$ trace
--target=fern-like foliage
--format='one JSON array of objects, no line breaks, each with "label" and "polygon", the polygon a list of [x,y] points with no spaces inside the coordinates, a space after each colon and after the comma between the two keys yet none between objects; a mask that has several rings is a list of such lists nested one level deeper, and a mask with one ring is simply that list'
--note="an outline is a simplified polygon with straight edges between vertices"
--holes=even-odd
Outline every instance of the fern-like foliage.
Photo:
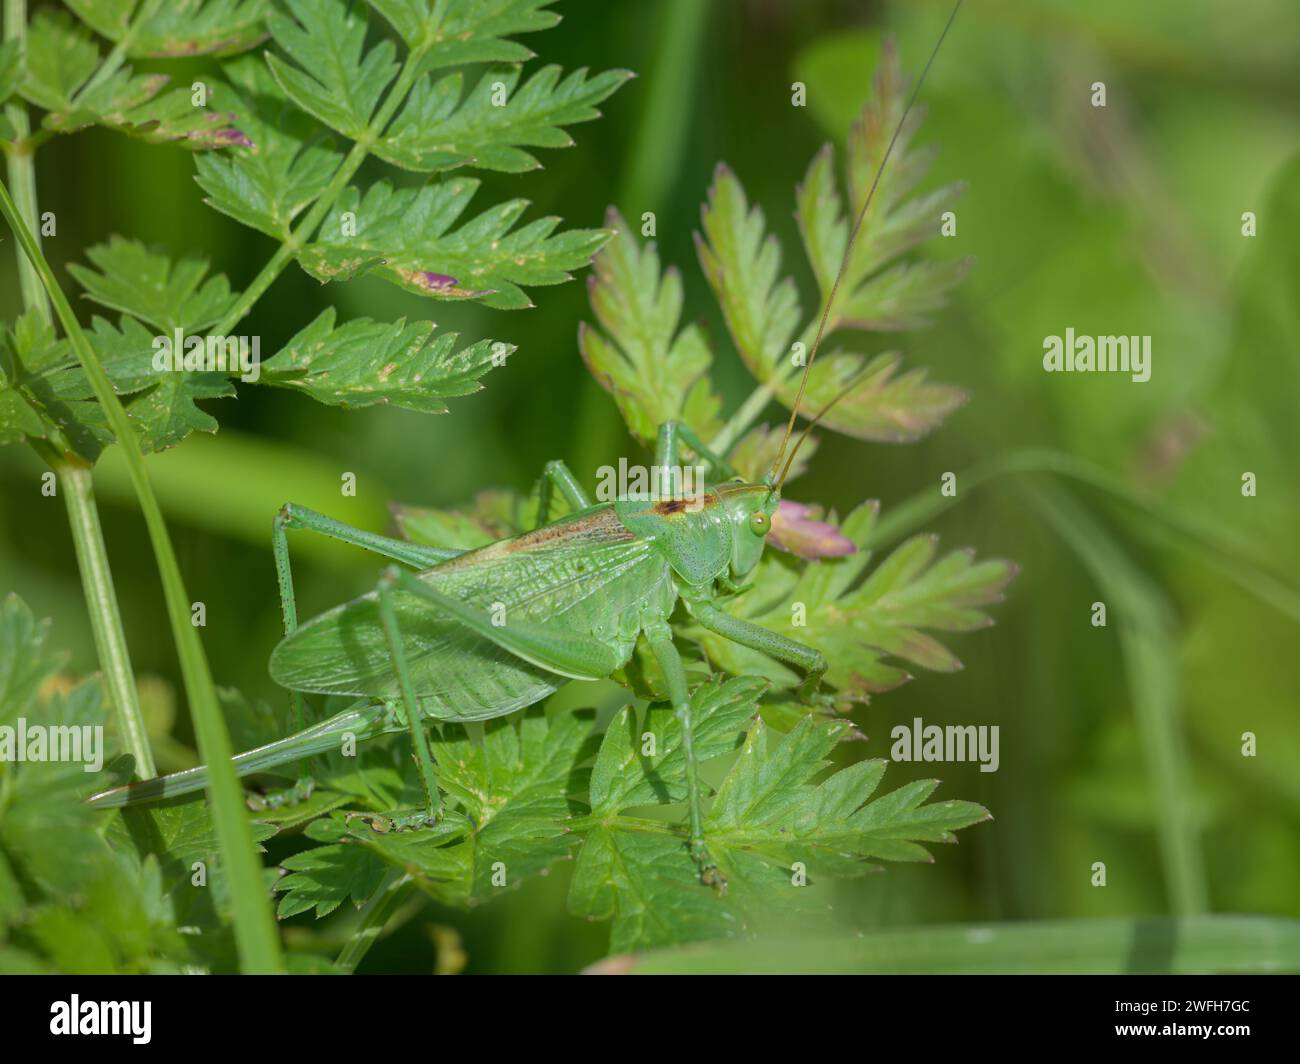
[{"label": "fern-like foliage", "polygon": [[[471,168],[521,173],[540,165],[533,152],[573,144],[566,127],[599,117],[597,107],[631,75],[625,71],[565,73],[552,64],[524,74],[531,52],[513,38],[555,24],[549,0],[374,0],[368,8],[342,0],[181,0],[73,0],[70,14],[38,12],[20,55],[16,43],[0,49],[0,103],[16,93],[45,111],[40,136],[100,124],[151,140],[178,142],[196,151],[197,180],[210,207],[281,242],[285,255],[267,264],[268,279],[290,260],[324,283],[369,273],[431,300],[471,299],[505,310],[532,306],[526,289],[562,283],[587,264],[611,234],[607,229],[562,229],[559,218],[526,219],[523,199],[470,209],[480,183],[465,172]],[[210,358],[168,369],[154,363],[152,344],[182,334],[219,353],[267,284],[238,294],[197,255],[174,255],[118,237],[86,253],[90,264],[71,268],[88,298],[122,315],[115,323],[96,318],[90,336],[148,451],[174,446],[192,431],[216,431],[217,421],[197,402],[234,394],[233,378],[297,390],[327,404],[353,406],[388,403],[423,412],[445,413],[448,400],[476,392],[489,371],[502,365],[514,346],[487,338],[463,344],[425,322],[337,322],[328,308],[302,330],[257,373]],[[0,389],[0,440],[47,439],[93,462],[109,439],[88,385],[66,347],[28,323],[6,333]],[[124,57],[222,56],[218,72],[187,90],[162,91],[166,76],[133,74]],[[351,181],[369,156],[431,177],[416,187],[381,178],[364,187]],[[237,54],[269,41],[265,56]],[[466,64],[478,66],[473,86],[466,88]],[[95,34],[116,46],[104,58]]]},{"label": "fern-like foliage", "polygon": [[[413,773],[380,750],[363,765],[341,762],[322,792],[347,798],[306,830],[323,847],[289,859],[281,915],[362,902],[387,866],[407,872],[429,894],[448,905],[481,902],[562,860],[574,860],[568,903],[575,914],[612,921],[611,946],[616,952],[687,940],[752,934],[778,922],[785,932],[827,921],[826,883],[861,874],[878,861],[928,860],[927,844],[946,842],[988,814],[968,801],[931,801],[935,780],[882,789],[885,762],[844,758],[843,739],[860,736],[842,713],[909,678],[908,667],[952,672],[959,660],[935,635],[982,628],[1016,570],[1007,561],[976,561],[970,550],[939,555],[934,537],[916,536],[875,560],[878,504],[865,502],[841,523],[813,507],[782,504],[772,532],[791,553],[767,552],[748,587],[725,602],[728,612],[821,649],[830,664],[826,680],[835,697],[810,709],[788,694],[798,677],[780,663],[695,626],[685,610],[676,626],[693,687],[694,746],[706,780],[705,836],[727,884],[725,895],[703,886],[686,845],[686,771],[680,723],[668,705],[656,663],[642,648],[617,678],[641,700],[618,711],[602,730],[589,713],[535,708],[519,719],[489,722],[476,744],[455,724],[436,729],[434,753],[451,809],[432,835],[381,834],[349,812],[419,800]],[[781,429],[757,422],[759,402],[727,421],[711,373],[713,354],[702,328],[682,320],[684,281],[611,210],[607,223],[619,235],[596,258],[588,293],[597,324],[580,329],[579,350],[595,378],[611,393],[632,435],[648,443],[665,420],[680,418],[724,450],[729,464],[754,481],[770,468],[781,444]],[[704,208],[697,243],[701,265],[739,354],[760,382],[759,396],[790,405],[797,384],[791,345],[810,343],[816,320],[803,316],[793,281],[782,275],[779,248],[732,172],[720,166]],[[882,184],[828,313],[829,332],[916,328],[967,267],[926,265],[902,257],[932,231],[956,187],[914,195],[928,157],[912,148],[915,118],[902,129],[897,167]],[[931,430],[962,398],[958,389],[929,383],[920,371],[898,372],[899,355],[865,356],[832,349],[818,362],[808,389],[817,407],[849,379],[857,382],[828,426],[868,440],[903,440]],[[900,114],[902,86],[893,51],[887,49],[871,102],[849,138],[847,208],[834,183],[829,148],[818,154],[799,193],[799,218],[814,276],[827,302],[871,164]],[[395,507],[396,525],[413,542],[442,547],[480,546],[534,526],[539,497],[489,490],[459,510]],[[796,477],[816,450],[810,443],[790,473]],[[359,784],[379,780],[379,797]]]},{"label": "fern-like foliage", "polygon": [[[366,816],[418,805],[422,789],[403,735],[363,744],[354,756],[323,755],[316,792],[300,803],[252,800],[258,837],[292,831],[311,842],[284,859],[276,890],[282,919],[366,905],[402,875],[444,905],[477,905],[571,860],[568,906],[578,916],[609,921],[615,951],[826,924],[831,880],[859,876],[881,862],[916,861],[988,815],[977,804],[932,798],[935,780],[885,786],[885,762],[851,757],[856,729],[842,713],[907,679],[907,666],[951,671],[958,660],[934,635],[981,628],[1015,570],[1008,563],[937,552],[933,538],[914,538],[875,562],[876,505],[866,502],[844,520],[804,505],[778,512],[772,537],[794,554],[767,553],[750,588],[725,600],[728,611],[821,649],[835,698],[806,707],[788,692],[797,677],[784,667],[696,628],[685,609],[673,618],[692,687],[695,756],[703,765],[705,835],[728,889],[705,887],[687,845],[684,739],[652,657],[642,647],[616,679],[632,694],[612,715],[557,702],[475,727],[430,725],[445,813],[431,829],[387,833]],[[611,211],[605,230],[562,230],[557,219],[524,220],[523,200],[468,211],[479,186],[469,167],[519,173],[536,164],[532,151],[568,144],[564,126],[589,119],[625,74],[519,70],[530,54],[513,38],[554,23],[548,0],[370,0],[370,9],[340,0],[287,0],[281,5],[212,0],[193,8],[194,51],[238,50],[266,31],[270,53],[228,61],[215,95],[242,139],[197,157],[198,180],[213,208],[279,242],[281,259],[333,283],[369,273],[423,298],[478,300],[506,310],[530,305],[529,288],[562,282],[595,256],[589,292],[596,325],[582,328],[579,351],[638,439],[648,442],[663,420],[684,419],[747,478],[759,479],[777,457],[782,431],[759,420],[766,400],[790,406],[815,325],[783,270],[779,246],[733,173],[719,167],[701,216],[698,259],[738,354],[759,383],[755,398],[726,418],[706,332],[682,319],[685,281]],[[797,197],[805,250],[837,343],[820,356],[808,386],[810,408],[855,382],[825,426],[868,441],[910,440],[932,430],[963,396],[901,366],[899,356],[852,351],[842,334],[915,329],[966,269],[909,258],[956,190],[916,191],[930,157],[912,144],[919,117],[909,121],[833,301],[830,294],[869,175],[901,111],[902,77],[887,49],[872,99],[846,145],[848,194],[838,191],[830,149],[816,156]],[[94,319],[90,337],[147,450],[216,426],[198,403],[231,392],[233,371],[205,366],[160,375],[153,362],[158,337],[228,331],[249,303],[204,261],[113,238],[72,269],[86,297],[116,317]],[[486,340],[465,343],[421,320],[341,322],[326,309],[262,364],[258,381],[343,407],[387,403],[432,413],[474,390],[512,348]],[[195,894],[178,874],[213,845],[201,802],[110,814],[106,831],[83,840],[134,879],[160,927],[178,921],[201,930],[195,941],[149,940],[133,954],[110,942],[105,966],[139,970],[166,962],[219,970],[227,943],[220,890]],[[67,346],[32,312],[0,332],[0,440],[57,436],[92,458],[108,440],[98,408]],[[466,549],[536,526],[541,496],[487,490],[462,509],[396,508],[400,532],[420,544]],[[43,636],[23,608],[7,605],[0,619],[0,709],[28,708],[44,675]],[[54,959],[93,929],[56,905],[43,933],[41,868],[23,867],[21,947]],[[126,54],[142,39],[165,51],[176,28],[147,34],[161,8],[118,0],[81,0],[73,9]],[[79,87],[97,76],[21,61],[0,54],[0,83],[28,92],[34,68],[51,116],[77,115]],[[391,174],[363,186],[353,179],[368,156],[430,177],[416,186]],[[24,852],[0,819],[0,855]],[[461,66],[492,63],[468,88]],[[816,454],[810,442],[792,476]]]},{"label": "fern-like foliage", "polygon": [[[136,74],[129,65],[106,64],[92,32],[65,13],[41,10],[29,24],[24,54],[10,53],[10,76],[19,95],[45,112],[40,125],[50,133],[69,133],[93,124],[104,126],[153,142],[169,142],[197,150],[243,142],[242,133],[231,124],[229,115],[195,104],[191,88],[167,88],[170,78],[164,74]],[[220,1],[202,6],[197,23],[187,24],[182,12],[162,13],[159,3],[148,4],[159,13],[136,24],[124,54],[134,56],[194,54],[247,48],[258,39],[248,30],[260,17],[255,3],[240,9]],[[119,45],[127,41],[125,24],[135,0],[77,0],[69,5],[95,29],[114,34]],[[6,139],[12,139],[14,130],[5,130]]]},{"label": "fern-like foliage", "polygon": [[[0,762],[0,784],[7,798],[0,806],[0,972],[146,973],[230,969],[235,948],[229,925],[228,893],[213,825],[202,802],[113,816],[101,834],[100,819],[81,800],[99,781],[77,761],[17,761],[8,756]],[[30,728],[105,728],[108,722],[97,677],[72,685],[59,673],[66,656],[49,648],[49,622],[38,622],[23,601],[11,594],[0,602],[0,725],[13,730],[21,716]],[[276,832],[273,826],[254,824],[254,837],[263,840]],[[206,870],[203,884],[193,882],[196,861]],[[116,755],[110,730],[105,755]]]},{"label": "fern-like foliage", "polygon": [[786,735],[775,735],[761,714],[765,682],[742,677],[703,684],[693,696],[696,757],[707,765],[727,764],[705,825],[711,848],[729,883],[725,894],[700,885],[698,868],[687,852],[680,812],[686,789],[680,725],[669,707],[625,708],[602,731],[590,712],[570,710],[549,714],[539,709],[486,725],[481,742],[471,741],[459,725],[443,726],[431,744],[451,811],[435,829],[418,833],[382,833],[348,811],[375,807],[376,786],[382,801],[415,797],[415,783],[386,752],[367,751],[360,766],[340,758],[337,775],[322,782],[326,791],[357,796],[307,827],[307,836],[322,845],[289,858],[278,888],[282,918],[311,909],[324,916],[347,900],[359,906],[375,891],[386,866],[402,870],[442,904],[465,905],[490,900],[562,860],[575,860],[568,904],[576,915],[611,921],[613,950],[758,932],[779,916],[812,924],[825,921],[826,886],[831,879],[865,874],[876,861],[928,860],[925,843],[954,842],[953,832],[988,817],[982,807],[961,801],[927,802],[936,782],[913,783],[876,798],[886,768],[883,761],[861,761],[827,775],[828,758],[851,728],[846,722],[804,719]]},{"label": "fern-like foliage", "polygon": [[[956,183],[918,194],[916,188],[933,162],[934,151],[913,145],[923,113],[915,109],[902,128],[833,300],[831,296],[853,225],[905,104],[904,83],[893,45],[886,44],[872,94],[845,145],[847,205],[835,178],[834,152],[828,144],[814,158],[796,195],[796,215],[820,301],[810,314],[802,308],[794,280],[784,274],[779,240],[768,232],[763,210],[749,202],[739,178],[724,164],[717,166],[695,238],[700,267],[717,301],[736,352],[753,375],[787,410],[795,399],[801,370],[810,355],[822,308],[827,308],[827,328],[809,378],[803,409],[816,412],[852,384],[822,423],[826,428],[869,441],[905,442],[925,436],[967,398],[959,388],[930,381],[923,369],[903,370],[899,353],[862,354],[840,338],[845,331],[888,332],[919,328],[969,269],[970,261],[936,262],[905,257],[939,229],[941,214],[961,191]],[[598,257],[590,301],[602,330],[584,333],[583,353],[596,378],[614,395],[634,436],[647,440],[657,422],[675,416],[710,434],[698,407],[701,379],[712,359],[699,331],[690,325],[681,332],[691,351],[689,363],[678,353],[681,374],[674,390],[663,391],[655,378],[669,375],[668,348],[645,355],[647,301],[661,289],[676,297],[670,314],[655,314],[659,332],[677,320],[681,283],[673,269],[660,278],[654,247],[635,248],[637,238],[614,216],[618,239]],[[641,396],[653,396],[653,417],[634,409]]]}]

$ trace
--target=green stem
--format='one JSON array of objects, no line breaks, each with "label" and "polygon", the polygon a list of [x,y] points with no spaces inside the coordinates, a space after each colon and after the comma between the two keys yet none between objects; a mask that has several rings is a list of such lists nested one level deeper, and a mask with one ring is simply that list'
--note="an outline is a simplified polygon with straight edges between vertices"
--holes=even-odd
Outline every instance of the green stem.
[{"label": "green stem", "polygon": [[336,965],[349,973],[353,972],[382,932],[389,919],[414,889],[414,879],[408,874],[394,870],[389,873],[375,893],[367,902],[361,912],[360,922],[336,959]]},{"label": "green stem", "polygon": [[[95,499],[91,471],[77,460],[65,457],[60,447],[42,441],[36,448],[59,476],[99,662],[109,699],[114,708],[125,747],[134,758],[136,775],[147,778],[157,774],[139,701]],[[5,108],[18,133],[21,147],[9,154],[8,173],[13,186],[16,210],[39,245],[38,208],[32,140],[26,107],[18,101]],[[51,319],[50,301],[39,276],[28,257],[19,251],[17,256],[24,307],[37,312],[48,323]],[[5,0],[5,37],[22,41],[26,32],[25,0]]]},{"label": "green stem", "polygon": [[0,211],[36,270],[121,450],[145,521],[161,577],[169,622],[177,649],[200,753],[210,772],[209,788],[213,821],[229,881],[235,915],[235,936],[243,971],[255,973],[274,973],[282,969],[280,946],[249,822],[242,807],[241,792],[231,760],[234,752],[221,713],[206,657],[196,629],[190,624],[190,606],[172,544],[144,464],[143,457],[125,411],[29,227],[22,220],[6,186],[0,182]]},{"label": "green stem", "polygon": [[366,133],[356,141],[327,186],[301,221],[286,238],[223,319],[212,328],[213,335],[227,335],[240,322],[314,233],[343,191],[349,181],[369,155],[374,137],[380,134],[410,90],[419,72],[419,66],[429,45],[425,44],[410,50],[397,80],[370,123]]},{"label": "green stem", "polygon": [[[29,140],[30,122],[26,105],[16,97],[5,108],[6,117],[15,130],[15,141],[6,151],[8,178],[18,210],[32,230],[39,247],[38,211],[32,153],[34,149]],[[47,323],[51,320],[50,304],[37,272],[24,255],[18,256],[20,289],[25,307],[36,310]],[[26,36],[27,22],[26,0],[4,0],[4,39],[23,42]]]},{"label": "green stem", "polygon": [[99,661],[110,700],[116,711],[123,744],[135,760],[135,772],[141,778],[153,778],[157,773],[138,697],[93,490],[91,468],[64,460],[55,466],[67,509],[76,555]]}]

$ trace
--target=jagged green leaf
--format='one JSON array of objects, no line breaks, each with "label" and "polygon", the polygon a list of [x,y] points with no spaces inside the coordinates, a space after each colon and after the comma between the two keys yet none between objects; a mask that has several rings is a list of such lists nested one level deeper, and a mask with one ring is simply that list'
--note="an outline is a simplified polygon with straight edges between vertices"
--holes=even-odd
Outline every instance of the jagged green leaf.
[{"label": "jagged green leaf", "polygon": [[631,433],[646,443],[654,439],[660,423],[680,418],[706,438],[719,428],[718,414],[721,403],[708,378],[713,356],[700,328],[692,323],[679,330],[683,297],[680,273],[672,266],[662,273],[654,243],[642,245],[616,210],[608,210],[607,225],[617,235],[593,262],[593,274],[588,283],[590,305],[603,332],[582,324],[579,331],[579,349],[594,378],[613,396]]},{"label": "jagged green leaf", "polygon": [[[891,443],[911,442],[923,437],[968,400],[968,393],[963,389],[930,380],[926,367],[918,367],[901,371],[902,357],[898,352],[887,352],[870,358],[835,347],[818,355],[809,374],[802,408],[817,412],[842,395],[820,422],[825,426],[856,438]],[[788,406],[793,404],[798,379],[781,384],[777,396]]]},{"label": "jagged green leaf", "polygon": [[[659,704],[649,707],[641,721],[629,706],[620,711],[607,727],[590,779],[590,802],[593,815],[604,817],[629,808],[682,801],[686,796],[686,774],[680,722],[670,705]],[[703,762],[736,750],[743,734],[757,711],[757,700],[767,687],[766,681],[751,677],[738,677],[726,682],[715,681],[702,685],[693,697],[694,747],[697,759]]]},{"label": "jagged green leaf", "polygon": [[953,842],[953,832],[987,818],[986,810],[965,801],[923,804],[936,785],[934,780],[911,784],[871,801],[886,768],[883,761],[859,762],[819,780],[830,766],[829,754],[854,731],[850,722],[801,718],[787,735],[772,740],[770,727],[757,714],[757,700],[766,685],[750,676],[701,685],[692,698],[699,761],[710,762],[741,747],[707,810],[704,828],[706,845],[728,882],[725,894],[702,885],[680,822],[628,815],[634,807],[679,802],[685,797],[679,731],[668,724],[673,715],[652,708],[640,728],[628,709],[615,718],[604,736],[591,777],[591,816],[580,823],[585,835],[571,885],[569,905],[576,914],[613,921],[611,951],[619,952],[661,943],[747,934],[762,926],[776,908],[785,919],[822,920],[825,900],[818,888],[819,879],[862,875],[873,860],[928,860],[922,842]]},{"label": "jagged green leaf", "polygon": [[112,436],[68,343],[55,336],[52,326],[34,309],[23,313],[11,327],[0,323],[0,442],[12,442],[27,436],[45,439],[51,426],[60,431],[78,454],[93,462]]},{"label": "jagged green leaf", "polygon": [[358,906],[364,903],[380,885],[386,872],[385,864],[361,846],[337,844],[312,848],[289,856],[280,863],[289,874],[276,881],[275,890],[283,893],[277,908],[278,918],[284,919],[314,908],[317,919],[326,916],[347,899]]},{"label": "jagged green leaf", "polygon": [[[591,817],[583,824],[583,841],[570,886],[569,907],[576,915],[612,921],[611,950],[620,951],[644,944],[695,940],[735,934],[744,928],[743,918],[716,891],[701,884],[699,870],[689,853],[682,822],[629,816],[629,809],[680,802],[684,795],[684,768],[680,724],[669,707],[650,707],[642,727],[631,709],[621,710],[605,732],[590,778]],[[752,677],[702,684],[691,697],[697,759],[705,764],[736,749],[758,709],[757,699],[767,685]]]},{"label": "jagged green leaf", "polygon": [[835,772],[818,783],[811,782],[831,766],[828,756],[853,727],[847,722],[803,719],[787,734],[772,741],[769,726],[760,718],[754,722],[739,758],[721,784],[705,822],[705,833],[723,871],[740,852],[779,866],[784,873],[800,864],[810,880],[823,875],[841,877],[865,874],[871,858],[897,861],[930,860],[922,844],[954,842],[953,832],[989,818],[986,810],[970,802],[957,801],[923,804],[939,783],[934,780],[914,781],[871,801],[887,769],[885,760],[861,761]]},{"label": "jagged green leaf", "polygon": [[556,0],[476,0],[472,3],[447,3],[443,0],[368,0],[371,6],[391,24],[410,48],[427,48],[423,67],[427,70],[471,63],[520,63],[532,58],[533,53],[525,47],[507,39],[510,35],[546,30],[560,21],[560,15],[545,9]]},{"label": "jagged green leaf", "polygon": [[588,832],[574,869],[568,900],[571,912],[589,919],[612,921],[610,952],[625,952],[658,944],[710,940],[738,935],[745,928],[732,907],[700,883],[699,870],[686,852],[682,836],[655,830],[623,830],[614,826],[598,825]]},{"label": "jagged green leaf", "polygon": [[104,306],[133,316],[168,334],[179,328],[188,335],[200,333],[223,317],[237,299],[223,274],[208,276],[209,263],[201,258],[189,256],[174,261],[164,253],[151,250],[141,242],[114,236],[107,243],[88,248],[85,254],[96,269],[70,263],[69,270],[85,290],[88,297]]},{"label": "jagged green leaf", "polygon": [[71,110],[73,96],[94,71],[98,63],[99,51],[92,37],[66,13],[42,9],[35,14],[28,27],[23,63],[23,79],[19,90],[26,99],[50,112]]},{"label": "jagged green leaf", "polygon": [[[973,550],[958,550],[938,558],[936,536],[918,536],[904,543],[868,572],[872,554],[867,548],[879,509],[874,502],[859,506],[842,524],[841,531],[860,548],[851,556],[818,560],[799,567],[769,551],[754,577],[754,588],[727,602],[727,611],[821,650],[829,662],[827,677],[842,702],[864,700],[872,693],[890,689],[910,678],[903,668],[887,659],[896,658],[930,670],[953,671],[962,667],[954,654],[925,630],[962,633],[991,625],[992,620],[981,608],[999,601],[1017,568],[1004,560],[975,561]],[[768,658],[702,630],[697,634],[713,662],[730,673],[766,676],[779,686],[790,687],[798,680],[794,672]]]},{"label": "jagged green leaf", "polygon": [[[847,181],[850,213],[855,219],[870,190],[890,138],[899,130],[889,162],[880,176],[873,199],[854,248],[840,293],[830,311],[836,325],[875,329],[911,328],[924,321],[924,312],[942,304],[943,295],[965,274],[969,260],[932,272],[929,283],[910,290],[909,298],[883,316],[872,288],[882,279],[876,274],[890,262],[938,233],[940,216],[955,200],[964,186],[953,183],[926,193],[914,194],[938,155],[934,145],[917,148],[912,143],[924,118],[924,108],[914,108],[899,128],[907,102],[907,86],[893,41],[886,40],[873,81],[873,94],[850,133],[847,146]],[[813,226],[843,233],[837,238],[841,252],[850,222],[836,218],[841,209],[838,195],[827,176],[807,179],[808,188],[799,206],[816,196],[818,210],[826,215]],[[819,278],[834,275],[825,257],[818,261],[811,251]],[[830,155],[812,165],[830,168]]]},{"label": "jagged green leaf", "polygon": [[762,381],[789,371],[793,365],[791,343],[798,329],[801,311],[794,282],[781,275],[781,254],[778,239],[767,233],[764,215],[759,207],[750,208],[740,182],[725,164],[718,165],[701,216],[703,234],[696,233],[695,240],[701,266],[717,297],[738,352],[753,374]]},{"label": "jagged green leaf", "polygon": [[197,179],[209,205],[248,226],[281,239],[289,239],[293,220],[323,192],[343,158],[327,141],[314,140],[315,124],[293,107],[263,62],[249,56],[224,65],[229,84],[214,88],[213,101],[232,114],[251,145],[220,153],[201,153],[196,157]]},{"label": "jagged green leaf", "polygon": [[41,406],[24,393],[23,387],[29,377],[37,373],[52,360],[59,360],[64,354],[51,334],[40,327],[44,324],[35,312],[28,311],[11,327],[0,323],[0,444],[16,442],[28,437],[43,438],[48,430]]},{"label": "jagged green leaf", "polygon": [[396,75],[395,48],[391,41],[383,40],[366,52],[365,45],[368,23],[364,15],[343,0],[285,0],[289,14],[271,13],[266,22],[276,42],[293,62],[289,62],[272,53],[267,58],[275,78],[295,104],[331,128],[355,140],[364,134],[384,90]]},{"label": "jagged green leaf", "polygon": [[126,41],[126,54],[133,58],[149,57],[166,58],[209,54],[228,55],[247,50],[266,37],[264,19],[270,7],[269,0],[169,0],[129,31],[138,0],[65,0],[67,6],[98,33],[117,43]]},{"label": "jagged green leaf", "polygon": [[189,89],[162,92],[170,78],[164,74],[135,74],[130,66],[122,66],[97,82],[92,76],[99,66],[99,48],[84,26],[70,18],[65,12],[40,11],[29,26],[20,90],[26,99],[47,111],[41,126],[56,133],[70,132],[96,123],[154,143],[172,142],[198,151],[245,142],[242,133],[230,123],[230,116],[195,105]]},{"label": "jagged green leaf", "polygon": [[[38,621],[19,596],[8,594],[0,604],[0,720],[6,733],[0,737],[0,788],[6,799],[0,806],[0,850],[23,872],[19,879],[42,893],[74,884],[94,863],[103,850],[92,829],[94,813],[80,800],[94,788],[97,752],[101,766],[113,753],[104,734],[105,714],[97,677],[52,692],[47,685],[66,657],[48,647],[49,622]],[[20,762],[15,746],[26,733],[27,744]],[[52,758],[46,743],[59,742],[59,755]],[[33,747],[32,735],[43,741],[40,748]],[[16,726],[20,719],[26,722],[26,730]]]},{"label": "jagged green leaf", "polygon": [[[761,208],[750,206],[739,180],[724,166],[719,166],[702,215],[703,234],[696,237],[701,266],[721,306],[730,333],[741,357],[759,380],[772,383],[778,400],[791,407],[798,392],[800,369],[810,355],[817,322],[808,323],[800,332],[800,309],[792,281],[780,275],[780,247],[775,237],[768,234]],[[917,440],[966,400],[963,390],[929,381],[923,368],[900,373],[901,356],[891,352],[868,360],[860,354],[822,346],[808,376],[802,409],[819,411],[845,392],[823,418],[822,425],[858,438],[892,442]],[[800,217],[807,247],[826,300],[847,241],[848,223],[839,216],[838,198],[829,175],[829,155],[819,154],[800,193]],[[897,307],[937,272],[966,267],[960,264],[903,263],[872,280],[859,301],[874,300],[880,308]],[[826,335],[843,326],[878,327],[831,316]]]},{"label": "jagged green leaf", "polygon": [[537,707],[513,719],[494,720],[485,724],[481,742],[471,740],[461,726],[449,724],[431,744],[438,767],[440,785],[456,807],[457,817],[448,817],[434,830],[412,833],[379,833],[362,820],[352,820],[344,837],[415,877],[422,888],[443,902],[464,904],[487,899],[547,869],[570,852],[580,839],[564,822],[581,808],[586,779],[580,765],[591,757],[593,715],[588,712],[569,712],[548,716]]},{"label": "jagged green leaf", "polygon": [[[18,320],[13,330],[0,329],[0,374],[6,385],[0,392],[0,441],[24,435],[45,437],[47,425],[57,427],[80,456],[93,463],[113,438],[87,377],[68,344],[54,336],[52,328],[31,311]],[[194,368],[156,368],[159,339],[174,341],[171,333],[156,334],[131,315],[123,315],[117,326],[96,315],[87,334],[116,393],[123,396],[142,448],[149,453],[175,445],[193,431],[215,431],[218,423],[194,404],[198,400],[228,396],[235,393],[225,370],[209,370],[207,344],[196,356]],[[150,294],[141,290],[139,306],[154,312],[184,316],[204,313],[205,301],[176,294],[181,303],[171,309],[151,302]],[[113,294],[111,287],[104,292],[106,303]]]},{"label": "jagged green leaf", "polygon": [[344,280],[370,271],[412,292],[438,299],[477,299],[500,309],[519,309],[532,305],[522,286],[554,285],[572,279],[569,271],[585,267],[610,234],[605,230],[571,230],[555,232],[561,220],[553,217],[539,219],[513,230],[528,201],[514,199],[487,210],[456,229],[452,228],[479,187],[478,180],[458,177],[416,188],[395,188],[383,180],[371,186],[363,196],[354,186],[347,189],[323,225],[316,241],[307,245],[297,256],[304,269],[322,282]]},{"label": "jagged green leaf", "polygon": [[519,67],[488,71],[462,101],[463,76],[460,72],[435,79],[429,76],[417,83],[403,107],[374,148],[375,154],[397,166],[426,173],[465,166],[520,173],[541,166],[525,148],[565,148],[574,142],[561,127],[595,119],[601,115],[595,106],[614,92],[632,74],[618,69],[589,77],[584,67],[561,79],[561,68],[553,65],[540,68],[521,87]]},{"label": "jagged green leaf", "polygon": [[[166,368],[160,371],[154,368],[156,336],[134,318],[124,315],[116,327],[104,318],[94,317],[88,337],[117,391],[138,393],[126,406],[142,450],[152,453],[173,446],[195,431],[216,432],[217,421],[195,404],[199,400],[226,397],[234,394],[234,388],[224,370]],[[206,351],[199,353],[206,360]]]},{"label": "jagged green leaf", "polygon": [[504,362],[515,347],[485,339],[457,350],[458,333],[435,334],[435,325],[429,321],[382,323],[363,318],[335,327],[335,312],[332,307],[325,310],[261,367],[262,383],[298,389],[326,404],[353,407],[385,403],[428,413],[445,413],[447,399],[471,394],[482,389],[481,377]]}]

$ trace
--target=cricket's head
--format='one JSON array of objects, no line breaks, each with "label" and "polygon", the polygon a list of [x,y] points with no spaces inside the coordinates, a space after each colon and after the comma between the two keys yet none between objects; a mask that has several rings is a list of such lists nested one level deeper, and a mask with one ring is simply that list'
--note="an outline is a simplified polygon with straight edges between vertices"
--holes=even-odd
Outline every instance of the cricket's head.
[{"label": "cricket's head", "polygon": [[752,572],[761,558],[780,500],[780,490],[767,483],[756,484],[735,481],[717,488],[718,505],[731,532],[732,545],[730,566],[732,577],[742,579]]}]

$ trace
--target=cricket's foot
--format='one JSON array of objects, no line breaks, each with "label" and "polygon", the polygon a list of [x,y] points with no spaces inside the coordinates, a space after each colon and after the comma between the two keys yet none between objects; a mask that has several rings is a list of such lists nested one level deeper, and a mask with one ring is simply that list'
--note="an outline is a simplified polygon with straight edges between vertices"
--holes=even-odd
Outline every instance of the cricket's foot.
[{"label": "cricket's foot", "polygon": [[308,800],[314,792],[317,782],[310,776],[301,778],[293,787],[275,790],[259,795],[248,795],[247,804],[252,811],[261,811],[272,810],[302,803]]},{"label": "cricket's foot", "polygon": [[346,823],[357,818],[367,822],[373,831],[380,833],[415,831],[431,828],[439,824],[441,818],[438,813],[431,813],[427,808],[422,810],[400,811],[386,814],[365,812],[351,812],[346,815]]},{"label": "cricket's foot", "polygon": [[699,870],[701,883],[712,887],[720,894],[726,894],[727,880],[712,858],[705,844],[702,839],[692,839],[689,845],[690,853]]}]

